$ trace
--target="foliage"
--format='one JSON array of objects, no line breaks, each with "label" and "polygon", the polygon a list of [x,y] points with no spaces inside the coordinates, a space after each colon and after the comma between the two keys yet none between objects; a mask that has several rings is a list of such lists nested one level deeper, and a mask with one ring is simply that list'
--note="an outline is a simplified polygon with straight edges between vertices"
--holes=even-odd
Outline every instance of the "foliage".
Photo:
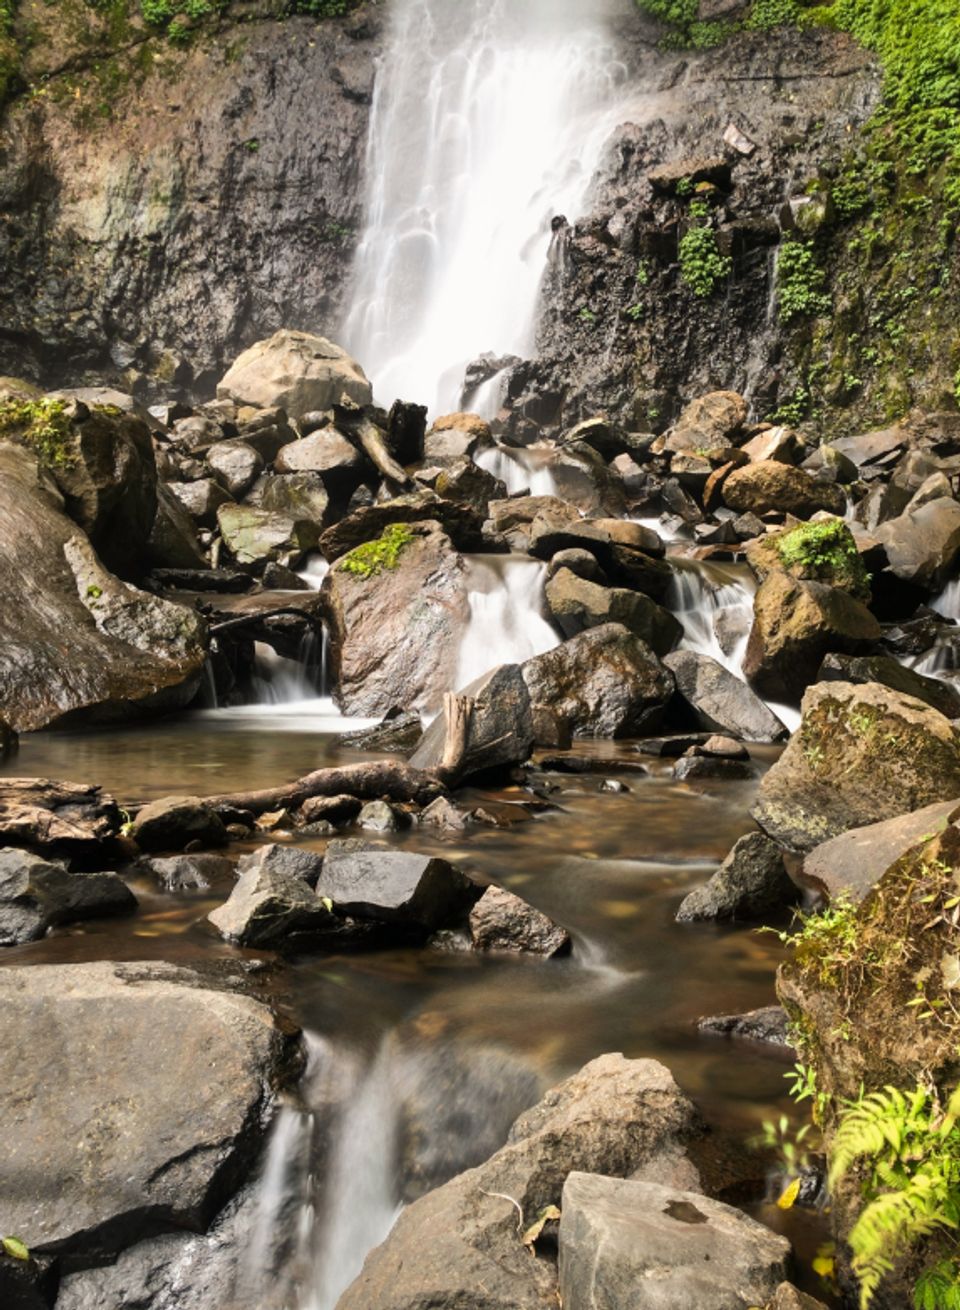
[{"label": "foliage", "polygon": [[[864,1205],[847,1239],[853,1254],[852,1266],[860,1282],[860,1310],[866,1310],[884,1277],[903,1259],[934,1234],[960,1226],[960,1089],[954,1092],[944,1111],[936,1095],[922,1085],[907,1094],[890,1085],[849,1104],[840,1120],[831,1146],[829,1180],[834,1188],[858,1162],[866,1176],[863,1185]],[[936,1281],[943,1279],[943,1261],[916,1287],[916,1305],[923,1308]]]},{"label": "foliage", "polygon": [[343,16],[355,8],[359,0],[291,0],[291,8],[293,12],[310,14],[319,18],[330,18]]},{"label": "foliage", "polygon": [[869,577],[850,530],[844,521],[837,517],[818,522],[803,523],[775,538],[775,548],[781,561],[788,570],[795,568],[802,570],[802,576],[817,578],[848,590],[853,594],[864,595],[869,591]]},{"label": "foliage", "polygon": [[13,1236],[0,1238],[0,1248],[4,1254],[20,1261],[26,1261],[30,1259],[29,1249],[21,1239]]},{"label": "foliage", "polygon": [[794,949],[796,962],[801,965],[809,964],[817,970],[821,981],[827,981],[837,967],[846,964],[858,949],[858,932],[855,906],[845,899],[838,899],[819,911],[807,913],[801,911],[797,913],[798,929],[778,933],[780,940]]},{"label": "foliage", "polygon": [[413,532],[407,523],[396,523],[387,526],[378,540],[365,543],[352,550],[338,564],[344,571],[365,579],[379,574],[385,569],[392,570],[396,568],[402,551],[413,540]]},{"label": "foliage", "polygon": [[714,231],[708,226],[695,226],[688,229],[679,242],[679,252],[681,279],[698,298],[708,298],[721,282],[729,276],[732,268],[732,260],[720,252]]},{"label": "foliage", "polygon": [[778,298],[779,314],[782,323],[788,323],[800,316],[821,314],[829,312],[831,305],[830,297],[823,291],[826,279],[825,271],[818,266],[811,243],[796,239],[789,239],[781,247],[777,265]]},{"label": "foliage", "polygon": [[15,87],[19,69],[19,53],[13,33],[16,0],[0,0],[0,109],[4,105]]},{"label": "foliage", "polygon": [[41,397],[35,401],[8,400],[0,405],[0,436],[13,436],[35,451],[43,464],[53,467],[68,467],[75,462],[76,457],[71,447],[72,431],[64,401]]},{"label": "foliage", "polygon": [[800,17],[800,7],[797,0],[755,0],[745,24],[748,29],[765,31],[781,26],[796,24]]}]

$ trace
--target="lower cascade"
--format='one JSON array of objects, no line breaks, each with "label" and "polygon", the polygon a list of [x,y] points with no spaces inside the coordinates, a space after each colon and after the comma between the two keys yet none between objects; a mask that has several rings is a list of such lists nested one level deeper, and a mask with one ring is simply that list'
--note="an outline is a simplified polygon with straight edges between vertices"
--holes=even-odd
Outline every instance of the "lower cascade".
[{"label": "lower cascade", "polygon": [[634,0],[299,0],[282,8],[116,3],[72,9],[0,2],[0,925],[0,1310],[955,1310],[960,1304],[960,279],[960,25],[954,0],[888,0],[882,5]]}]

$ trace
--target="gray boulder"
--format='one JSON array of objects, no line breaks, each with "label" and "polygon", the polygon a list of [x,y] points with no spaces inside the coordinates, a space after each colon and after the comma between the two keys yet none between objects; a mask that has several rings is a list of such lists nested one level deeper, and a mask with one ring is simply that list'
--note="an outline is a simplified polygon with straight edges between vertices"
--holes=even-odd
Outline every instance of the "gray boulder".
[{"label": "gray boulder", "polygon": [[214,884],[231,878],[236,872],[233,862],[225,856],[213,854],[183,854],[174,856],[142,859],[137,866],[154,876],[164,891],[205,890]]},{"label": "gray boulder", "polygon": [[555,573],[546,584],[545,597],[551,613],[566,636],[571,637],[584,630],[610,623],[621,624],[651,647],[658,655],[663,656],[674,647],[683,630],[675,617],[643,593],[627,589],[600,585],[564,568]]},{"label": "gray boulder", "polygon": [[252,487],[263,470],[264,462],[257,450],[243,440],[228,440],[214,444],[207,453],[206,463],[216,479],[233,500],[241,500]]},{"label": "gray boulder", "polygon": [[228,840],[225,827],[217,813],[200,798],[176,796],[162,798],[147,804],[139,810],[131,826],[131,835],[141,850],[148,852],[181,851],[190,843],[197,842],[206,847],[218,847],[226,845]]},{"label": "gray boulder", "polygon": [[217,387],[218,398],[261,409],[282,408],[293,421],[312,411],[325,411],[345,400],[359,406],[370,405],[373,391],[359,364],[340,347],[324,338],[303,332],[282,329],[269,338],[256,343],[238,356]]},{"label": "gray boulder", "polygon": [[447,861],[413,852],[386,849],[355,840],[329,842],[316,890],[318,897],[331,899],[338,914],[400,926],[416,932],[428,933],[457,923],[465,918],[479,892],[474,884]]},{"label": "gray boulder", "polygon": [[290,474],[269,474],[259,481],[251,499],[255,497],[260,508],[289,517],[296,521],[306,520],[319,525],[326,524],[330,503],[330,498],[321,476],[315,473],[305,472]]},{"label": "gray boulder", "polygon": [[677,693],[692,714],[699,726],[709,731],[729,733],[752,742],[774,742],[788,735],[785,726],[748,686],[711,657],[693,651],[679,650],[666,655],[663,662],[675,677]]},{"label": "gray boulder", "polygon": [[563,1188],[560,1230],[559,1279],[563,1305],[580,1310],[675,1310],[685,1306],[702,1310],[737,1310],[766,1305],[786,1275],[790,1242],[733,1207],[692,1192],[682,1191],[652,1183],[611,1178],[572,1171]]},{"label": "gray boulder", "polygon": [[619,624],[607,624],[575,636],[553,650],[527,661],[521,668],[533,705],[548,707],[569,724],[575,735],[611,738],[641,736],[657,728],[676,685],[672,674],[662,665],[650,647]]},{"label": "gray boulder", "polygon": [[951,498],[942,497],[924,503],[881,525],[875,532],[886,551],[890,570],[898,579],[918,585],[930,592],[938,591],[949,580],[960,552],[960,503]]},{"label": "gray boulder", "polygon": [[208,528],[216,527],[216,516],[219,508],[230,501],[231,497],[218,481],[211,478],[202,478],[191,482],[172,482],[166,484],[168,492],[172,493],[191,517],[198,525]]},{"label": "gray boulder", "polygon": [[737,841],[719,869],[706,884],[693,890],[683,901],[676,916],[678,922],[732,919],[759,919],[797,901],[799,892],[786,871],[780,850],[770,838],[759,832],[745,834]]},{"label": "gray boulder", "polygon": [[269,843],[243,856],[238,863],[238,871],[241,875],[251,870],[276,873],[301,879],[312,888],[316,886],[323,864],[322,854],[304,847]]},{"label": "gray boulder", "polygon": [[569,951],[571,944],[570,933],[516,895],[499,886],[489,886],[470,912],[470,931],[474,950],[481,951],[537,954],[550,957]]},{"label": "gray boulder", "polygon": [[0,946],[16,945],[42,937],[51,926],[133,912],[137,906],[137,899],[116,873],[69,872],[63,864],[49,862],[18,849],[0,848]]},{"label": "gray boulder", "polygon": [[226,504],[217,511],[217,522],[226,548],[239,564],[262,566],[271,561],[294,566],[305,553],[316,548],[319,538],[319,525],[304,519],[295,519],[286,514],[247,505]]},{"label": "gray boulder", "polygon": [[278,454],[275,465],[277,472],[286,475],[310,473],[317,474],[330,494],[347,498],[363,479],[366,463],[361,453],[347,438],[334,428],[327,426],[283,447]]},{"label": "gray boulder", "polygon": [[[527,760],[533,747],[534,735],[529,692],[519,665],[502,665],[492,670],[461,691],[474,700],[474,707],[468,730],[466,752],[461,772],[461,779],[476,773],[520,764]],[[427,730],[410,759],[410,766],[428,771],[436,768],[442,760],[446,730],[446,714],[441,712]]]},{"label": "gray boulder", "polygon": [[5,1230],[19,1235],[33,1252],[61,1254],[79,1264],[101,1263],[142,1237],[173,1228],[201,1230],[241,1182],[259,1149],[274,1091],[292,1052],[265,1005],[242,994],[220,990],[201,975],[165,964],[94,964],[0,969],[0,1005],[31,1039],[0,1044],[0,1107],[7,1138],[0,1165]]},{"label": "gray boulder", "polygon": [[226,940],[245,946],[273,948],[299,945],[303,940],[326,932],[333,933],[339,925],[337,919],[305,880],[281,867],[275,867],[268,861],[252,861],[242,872],[228,900],[208,915],[209,921]]}]

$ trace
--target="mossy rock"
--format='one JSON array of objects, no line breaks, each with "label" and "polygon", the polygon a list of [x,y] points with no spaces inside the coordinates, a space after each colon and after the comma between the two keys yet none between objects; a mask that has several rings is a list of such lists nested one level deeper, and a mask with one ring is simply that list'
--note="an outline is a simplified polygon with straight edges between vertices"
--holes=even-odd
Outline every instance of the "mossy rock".
[{"label": "mossy rock", "polygon": [[772,571],[781,570],[800,580],[814,581],[840,588],[857,599],[867,603],[871,600],[870,579],[850,529],[842,519],[830,518],[820,521],[801,524],[757,539],[747,547],[747,560],[761,581]]}]

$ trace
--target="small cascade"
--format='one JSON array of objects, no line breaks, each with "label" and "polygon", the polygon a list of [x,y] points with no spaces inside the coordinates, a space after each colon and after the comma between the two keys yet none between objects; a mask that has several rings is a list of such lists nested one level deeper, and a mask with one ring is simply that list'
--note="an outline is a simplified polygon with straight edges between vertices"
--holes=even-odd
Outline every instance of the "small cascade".
[{"label": "small cascade", "polygon": [[681,624],[684,634],[682,646],[712,658],[737,677],[742,677],[742,665],[753,617],[754,576],[747,566],[684,559],[676,556],[671,558],[674,574],[665,603]]},{"label": "small cascade", "polygon": [[473,456],[473,462],[505,483],[508,495],[514,495],[525,490],[532,495],[556,496],[558,492],[555,477],[551,466],[554,452],[541,447],[531,447],[515,449],[497,445],[479,452]]},{"label": "small cascade", "polygon": [[947,619],[960,623],[960,577],[957,577],[947,584],[939,595],[929,602],[929,608]]},{"label": "small cascade", "polygon": [[330,567],[329,563],[320,552],[312,552],[306,559],[302,569],[297,571],[297,576],[307,584],[311,590],[319,591]]},{"label": "small cascade", "polygon": [[[269,645],[258,641],[255,645],[255,659],[253,686],[256,704],[277,705],[302,702],[317,697],[317,683],[311,676],[307,660],[300,658],[290,659],[279,656]],[[318,669],[320,652],[316,650],[319,644],[315,631],[305,637],[301,647],[301,653],[314,653],[314,666]]]},{"label": "small cascade", "polygon": [[470,620],[462,640],[456,676],[456,688],[464,687],[493,668],[505,663],[520,663],[555,647],[561,639],[546,616],[543,591],[547,566],[524,555],[465,556],[470,614]]}]

